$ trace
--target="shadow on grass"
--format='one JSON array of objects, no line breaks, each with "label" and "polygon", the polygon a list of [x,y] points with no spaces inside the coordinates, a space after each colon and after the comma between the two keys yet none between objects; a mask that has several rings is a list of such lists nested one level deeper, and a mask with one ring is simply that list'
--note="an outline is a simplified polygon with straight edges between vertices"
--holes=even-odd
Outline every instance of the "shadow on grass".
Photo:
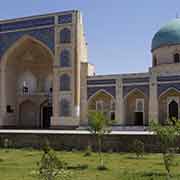
[{"label": "shadow on grass", "polygon": [[67,169],[70,170],[84,170],[88,169],[88,165],[86,164],[79,164],[77,165],[73,165],[75,166],[71,165],[67,166]]}]

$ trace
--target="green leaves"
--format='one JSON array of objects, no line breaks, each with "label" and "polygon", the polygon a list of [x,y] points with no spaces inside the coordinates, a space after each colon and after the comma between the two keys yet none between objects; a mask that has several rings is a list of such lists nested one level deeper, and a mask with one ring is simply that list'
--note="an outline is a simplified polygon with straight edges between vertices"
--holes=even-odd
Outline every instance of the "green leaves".
[{"label": "green leaves", "polygon": [[108,126],[109,122],[107,118],[106,118],[102,112],[93,112],[89,113],[89,130],[91,133],[100,135],[106,133],[110,132],[111,131],[109,127]]}]

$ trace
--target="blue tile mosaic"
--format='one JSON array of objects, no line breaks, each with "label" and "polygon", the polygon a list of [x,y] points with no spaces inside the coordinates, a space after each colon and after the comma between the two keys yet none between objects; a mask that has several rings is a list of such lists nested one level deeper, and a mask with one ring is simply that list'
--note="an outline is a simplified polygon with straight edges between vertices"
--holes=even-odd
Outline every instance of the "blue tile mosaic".
[{"label": "blue tile mosaic", "polygon": [[137,85],[133,86],[124,86],[123,89],[123,97],[124,97],[131,91],[135,89],[139,89],[141,91],[147,96],[149,96],[149,85]]},{"label": "blue tile mosaic", "polygon": [[149,81],[149,77],[144,77],[142,78],[125,78],[123,79],[123,83],[140,83],[147,82],[148,83]]},{"label": "blue tile mosaic", "polygon": [[66,15],[62,15],[58,17],[58,23],[61,24],[68,23],[72,23],[72,14],[64,14]]},{"label": "blue tile mosaic", "polygon": [[178,90],[180,90],[180,83],[169,83],[167,84],[159,84],[158,87],[158,96],[159,96],[165,91],[170,88],[174,88]]},{"label": "blue tile mosaic", "polygon": [[114,79],[102,79],[100,80],[87,80],[87,84],[90,85],[96,85],[109,84],[116,84],[116,80]]},{"label": "blue tile mosaic", "polygon": [[176,81],[180,80],[180,76],[176,75],[177,76],[161,76],[157,78],[157,80],[162,82],[167,81]]},{"label": "blue tile mosaic", "polygon": [[89,100],[89,96],[90,97],[98,91],[100,90],[104,90],[111,94],[115,99],[116,95],[116,87],[114,86],[107,86],[109,87],[105,86],[103,87],[88,87],[87,92],[87,96]]},{"label": "blue tile mosaic", "polygon": [[54,52],[54,28],[52,27],[50,28],[46,28],[33,30],[21,31],[15,32],[1,33],[0,36],[0,57],[2,57],[2,56],[9,47],[16,41],[22,37],[22,36],[27,35],[31,36],[42,42],[46,45]]},{"label": "blue tile mosaic", "polygon": [[16,30],[26,28],[39,27],[37,26],[53,25],[54,23],[54,17],[45,17],[47,18],[43,18],[33,19],[20,21],[12,22],[8,23],[0,24],[0,32],[12,30]]}]

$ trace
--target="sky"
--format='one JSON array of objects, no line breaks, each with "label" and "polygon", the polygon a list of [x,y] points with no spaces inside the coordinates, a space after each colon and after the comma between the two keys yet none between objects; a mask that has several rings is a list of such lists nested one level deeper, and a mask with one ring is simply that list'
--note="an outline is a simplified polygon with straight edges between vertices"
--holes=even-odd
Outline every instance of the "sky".
[{"label": "sky", "polygon": [[169,21],[175,18],[178,12],[180,17],[180,0],[100,0],[1,0],[0,13],[0,19],[5,19],[35,15],[62,11],[67,10],[77,9],[82,12],[83,16],[86,38],[88,45],[88,61],[95,65],[97,74],[119,74],[124,73],[147,72],[149,67],[151,66],[151,41],[154,35],[159,29],[161,27]]}]

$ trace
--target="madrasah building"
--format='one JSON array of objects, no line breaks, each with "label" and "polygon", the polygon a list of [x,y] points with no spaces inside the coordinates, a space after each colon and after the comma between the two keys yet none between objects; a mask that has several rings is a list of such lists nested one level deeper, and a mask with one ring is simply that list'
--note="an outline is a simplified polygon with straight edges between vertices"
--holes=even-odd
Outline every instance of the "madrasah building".
[{"label": "madrasah building", "polygon": [[5,128],[51,128],[66,129],[75,128],[88,125],[88,112],[95,111],[102,111],[117,127],[142,127],[147,126],[150,120],[153,119],[162,123],[168,119],[173,117],[180,118],[180,19],[175,19],[164,26],[153,36],[151,49],[152,55],[152,65],[146,73],[106,75],[95,75],[94,66],[88,63],[87,50],[87,44],[85,40],[82,17],[79,11],[74,10],[64,12],[41,15],[0,21],[0,127]]}]

